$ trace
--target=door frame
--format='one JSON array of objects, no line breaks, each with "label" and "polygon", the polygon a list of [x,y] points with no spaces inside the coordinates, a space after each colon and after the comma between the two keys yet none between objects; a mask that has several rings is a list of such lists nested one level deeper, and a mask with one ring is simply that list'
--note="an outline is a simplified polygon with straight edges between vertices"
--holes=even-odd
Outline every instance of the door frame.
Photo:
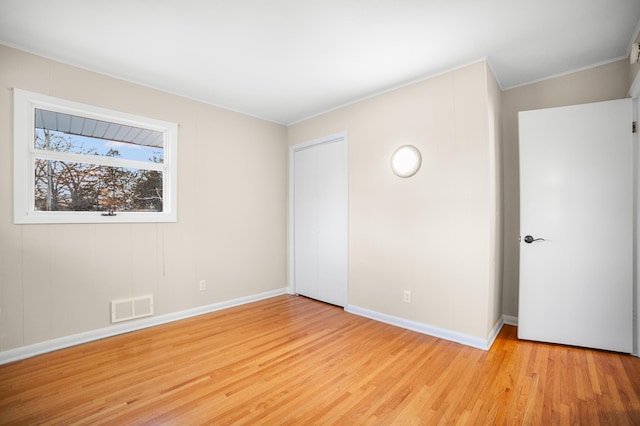
[{"label": "door frame", "polygon": [[[345,243],[347,248],[347,259],[345,259],[348,271],[349,263],[349,258],[348,254],[349,250],[348,241],[349,220],[348,204],[349,170],[348,153],[348,140],[346,130],[315,139],[289,146],[288,159],[289,166],[288,175],[288,277],[287,294],[296,294],[295,281],[295,244],[294,213],[295,199],[294,195],[295,159],[295,152],[319,145],[343,140],[345,145],[344,154],[347,167],[347,183],[347,210],[345,213],[347,220],[347,234]],[[345,306],[348,304],[348,273],[347,274],[347,299]]]},{"label": "door frame", "polygon": [[[640,142],[640,130],[637,130],[633,137],[634,161],[634,199],[633,203],[634,209],[634,241],[633,248],[634,252],[633,287],[634,294],[633,321],[634,331],[633,354],[640,357],[640,315],[638,315],[638,310],[640,306],[640,284],[638,280],[638,265],[640,265],[640,251],[638,247],[638,241],[640,241],[640,230],[638,225],[640,224],[640,210],[639,206],[640,194],[640,149],[637,147]],[[634,119],[639,127],[640,125],[640,73],[638,73],[635,78],[630,88],[628,93],[632,100],[632,111]]]},{"label": "door frame", "polygon": [[[634,302],[633,309],[634,329],[633,354],[640,357],[640,317],[637,312],[640,306],[640,284],[638,280],[638,266],[640,263],[640,255],[638,247],[638,243],[640,240],[640,228],[639,230],[640,216],[639,204],[640,196],[640,150],[638,146],[640,142],[640,134],[637,129],[633,136],[634,163],[633,167],[634,179],[634,198],[633,202],[634,216],[634,221],[633,226],[634,230],[633,253],[634,258],[633,273],[633,282]],[[636,123],[636,129],[640,122],[640,89],[633,95],[632,106],[633,116]],[[635,79],[640,80],[640,73]]]},{"label": "door frame", "polygon": [[[640,129],[633,135],[634,163],[634,237],[634,265],[633,276],[634,306],[633,308],[634,330],[633,354],[640,357],[640,315],[638,315],[638,310],[640,306],[640,284],[638,278],[638,265],[640,265],[640,251],[638,247],[638,241],[640,241],[640,230],[638,225],[640,224],[640,210],[639,206],[640,194],[640,149],[637,147],[640,142]],[[633,117],[639,127],[640,125],[640,73],[637,73],[627,95],[632,98]]]}]

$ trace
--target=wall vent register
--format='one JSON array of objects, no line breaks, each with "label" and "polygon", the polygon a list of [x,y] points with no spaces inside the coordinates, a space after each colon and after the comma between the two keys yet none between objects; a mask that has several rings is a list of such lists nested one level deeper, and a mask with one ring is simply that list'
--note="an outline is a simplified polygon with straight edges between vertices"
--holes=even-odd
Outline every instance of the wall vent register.
[{"label": "wall vent register", "polygon": [[154,314],[153,298],[152,294],[138,297],[116,300],[111,301],[111,322],[114,323],[150,316]]}]

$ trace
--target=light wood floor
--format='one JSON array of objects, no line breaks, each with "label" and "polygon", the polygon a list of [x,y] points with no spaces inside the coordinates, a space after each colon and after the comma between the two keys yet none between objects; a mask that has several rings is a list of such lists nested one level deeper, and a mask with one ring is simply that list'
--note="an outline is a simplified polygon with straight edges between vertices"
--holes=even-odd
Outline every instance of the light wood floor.
[{"label": "light wood floor", "polygon": [[6,365],[0,367],[0,424],[203,424],[430,424],[540,424],[544,425],[567,424],[640,424],[640,359],[632,356],[517,340],[515,327],[505,326],[490,351],[485,352],[348,314],[339,308],[296,296],[279,297],[71,348]]}]

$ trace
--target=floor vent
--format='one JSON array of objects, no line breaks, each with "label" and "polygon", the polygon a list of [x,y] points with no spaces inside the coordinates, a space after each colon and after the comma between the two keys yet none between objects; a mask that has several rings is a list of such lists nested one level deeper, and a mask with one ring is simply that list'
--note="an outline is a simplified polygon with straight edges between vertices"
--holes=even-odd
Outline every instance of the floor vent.
[{"label": "floor vent", "polygon": [[111,301],[111,322],[114,323],[153,315],[153,295],[147,295],[138,297]]}]

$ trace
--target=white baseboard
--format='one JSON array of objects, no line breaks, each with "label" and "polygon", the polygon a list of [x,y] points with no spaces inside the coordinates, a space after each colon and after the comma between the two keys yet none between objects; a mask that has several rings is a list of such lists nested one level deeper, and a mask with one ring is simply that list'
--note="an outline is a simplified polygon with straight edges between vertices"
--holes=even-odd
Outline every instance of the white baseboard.
[{"label": "white baseboard", "polygon": [[504,324],[504,320],[502,316],[501,316],[494,326],[489,335],[487,338],[487,345],[485,350],[489,350],[493,344]]},{"label": "white baseboard", "polygon": [[504,315],[502,316],[504,324],[515,326],[519,325],[518,324],[518,317],[507,315],[502,314]]},{"label": "white baseboard", "polygon": [[200,315],[281,295],[286,294],[287,289],[283,288],[239,298],[181,311],[142,319],[126,323],[121,323],[112,326],[63,337],[4,351],[0,352],[0,365],[84,343],[151,327]]},{"label": "white baseboard", "polygon": [[502,317],[496,324],[485,340],[481,338],[417,322],[394,316],[381,313],[352,305],[346,305],[345,311],[392,325],[440,338],[483,350],[489,350],[502,327],[504,323]]}]

